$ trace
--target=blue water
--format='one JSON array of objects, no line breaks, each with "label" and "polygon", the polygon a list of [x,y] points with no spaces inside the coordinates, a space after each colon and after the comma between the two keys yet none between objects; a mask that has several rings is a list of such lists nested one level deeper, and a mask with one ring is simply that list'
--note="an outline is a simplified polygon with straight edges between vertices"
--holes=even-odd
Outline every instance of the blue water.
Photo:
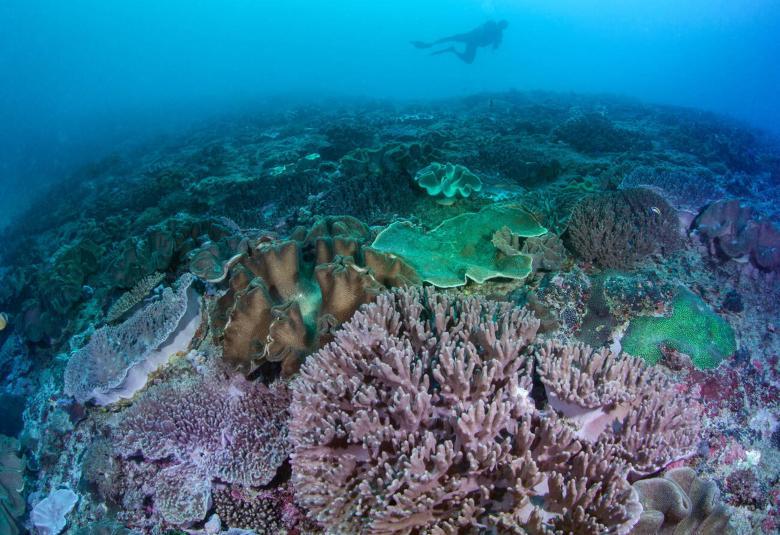
[{"label": "blue water", "polygon": [[[385,98],[429,98],[511,88],[624,94],[654,102],[687,105],[727,114],[766,129],[780,132],[780,39],[780,3],[773,0],[623,0],[467,0],[281,1],[234,0],[229,2],[180,0],[118,2],[98,0],[3,0],[0,4],[0,200],[3,220],[23,204],[30,189],[54,179],[76,163],[94,159],[143,134],[175,130],[185,122],[222,113],[269,95],[295,95],[316,99],[329,95],[354,95]],[[453,56],[431,57],[407,44],[412,39],[429,40],[470,29],[488,20],[502,18],[510,22],[499,50],[480,50],[473,65],[462,64]]]}]

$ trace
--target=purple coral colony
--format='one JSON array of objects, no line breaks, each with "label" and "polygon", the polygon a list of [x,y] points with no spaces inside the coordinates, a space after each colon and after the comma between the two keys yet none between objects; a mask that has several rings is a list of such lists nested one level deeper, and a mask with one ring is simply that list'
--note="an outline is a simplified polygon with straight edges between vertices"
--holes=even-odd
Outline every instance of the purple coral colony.
[{"label": "purple coral colony", "polygon": [[109,155],[64,179],[3,231],[0,264],[0,534],[58,534],[679,534],[776,533],[780,528],[780,345],[780,145],[761,133],[716,116],[610,98],[508,93],[421,105],[353,104],[290,107],[199,126],[169,142]]}]

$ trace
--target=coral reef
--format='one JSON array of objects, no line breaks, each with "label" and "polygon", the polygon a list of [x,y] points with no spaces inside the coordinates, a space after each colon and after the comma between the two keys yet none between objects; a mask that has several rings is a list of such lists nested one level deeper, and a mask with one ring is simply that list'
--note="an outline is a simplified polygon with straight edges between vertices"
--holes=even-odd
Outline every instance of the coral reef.
[{"label": "coral reef", "polygon": [[694,223],[697,229],[706,240],[711,253],[738,260],[750,260],[762,269],[773,270],[780,268],[780,229],[768,221],[762,220],[754,208],[736,199],[718,201],[708,206],[699,216]]},{"label": "coral reef", "polygon": [[16,521],[25,512],[25,501],[22,494],[25,485],[23,475],[24,461],[19,455],[19,442],[15,439],[0,434],[0,533],[11,535],[17,535],[19,531]]},{"label": "coral reef", "polygon": [[691,534],[721,534],[726,535],[735,533],[729,526],[730,513],[727,507],[720,503],[720,492],[715,482],[698,477],[695,471],[689,467],[670,469],[661,477],[647,479],[636,482],[633,487],[637,490],[643,509],[639,522],[632,532],[636,535],[651,535],[669,533],[684,535]]},{"label": "coral reef", "polygon": [[[706,504],[716,483],[732,516],[727,529],[720,514],[705,523],[738,533],[776,533],[780,527],[780,336],[780,295],[777,236],[780,220],[780,144],[765,134],[712,114],[603,96],[508,91],[431,102],[335,101],[320,104],[279,101],[120,148],[62,176],[0,234],[0,433],[17,437],[0,470],[0,532],[12,525],[33,530],[28,512],[57,489],[78,491],[80,500],[67,517],[67,533],[244,533],[247,525],[258,532],[317,533],[318,506],[329,530],[344,533],[403,530],[422,532],[625,532],[637,512],[633,492],[663,468],[696,470]],[[299,435],[323,441],[301,452],[292,482],[285,432],[289,398],[276,379],[294,373],[307,354],[318,351],[313,368],[329,363],[311,388],[318,396],[298,400]],[[429,195],[415,180],[421,170],[446,169],[452,161],[450,178],[479,176],[480,190],[448,199]],[[384,289],[438,278],[454,286],[447,295],[403,292],[406,305],[368,304]],[[130,420],[155,431],[142,451],[117,453]],[[241,480],[225,463],[244,463],[250,455],[268,468],[254,481]],[[547,228],[540,236],[526,236],[504,220],[503,206],[522,207],[522,228]],[[248,409],[253,423],[234,423],[241,404],[262,397],[271,409]],[[707,513],[697,512],[680,524],[663,523],[661,532],[694,530]],[[402,229],[406,234],[387,251],[370,248],[372,241]],[[176,320],[185,335],[172,349],[166,340],[151,348]],[[527,306],[540,320],[530,341],[529,314],[487,299]],[[184,275],[190,287],[184,318],[176,282]],[[149,368],[129,378],[125,369],[139,357]],[[206,436],[190,431],[209,412]],[[6,490],[6,482],[24,483],[24,495]],[[207,321],[196,322],[196,303],[207,312]],[[145,323],[135,315],[145,310],[158,317]],[[147,327],[158,333],[148,338],[132,334]],[[266,442],[275,453],[254,455]],[[432,412],[413,411],[428,399]],[[166,297],[178,302],[170,317]]]},{"label": "coral reef", "polygon": [[77,503],[79,496],[70,489],[59,489],[54,491],[36,505],[32,510],[30,516],[30,521],[35,528],[37,533],[41,535],[58,535],[65,527],[67,523],[66,517]]},{"label": "coral reef", "polygon": [[616,127],[608,117],[598,113],[586,113],[572,117],[558,127],[555,131],[555,136],[560,140],[567,143],[577,150],[587,154],[595,154],[607,152],[623,152],[636,148],[645,148],[649,142],[639,134],[622,128]]},{"label": "coral reef", "polygon": [[479,177],[470,172],[467,168],[461,165],[448,163],[444,164],[434,162],[416,172],[414,178],[415,182],[431,196],[440,196],[446,199],[452,199],[458,197],[468,198],[472,192],[479,192],[482,188],[482,182]]},{"label": "coral reef", "polygon": [[594,263],[603,268],[630,268],[649,255],[658,251],[669,251],[678,245],[678,222],[674,211],[663,198],[649,190],[631,189],[591,195],[579,202],[572,212],[567,231],[567,239],[575,253],[583,260]]},{"label": "coral reef", "polygon": [[[602,353],[593,358],[595,363],[577,375],[572,361],[592,356],[588,349],[568,348],[557,351],[558,361],[543,368],[551,348],[537,356],[541,372],[556,392],[568,391],[567,400],[591,383],[599,394],[585,403],[617,409],[615,426],[607,417],[597,437],[577,437],[556,413],[537,410],[533,384],[534,344],[539,323],[528,311],[499,303],[414,289],[380,295],[376,303],[361,309],[336,335],[334,343],[309,358],[294,383],[291,427],[293,484],[305,509],[328,529],[341,532],[383,533],[494,529],[500,532],[628,533],[642,512],[626,479],[628,472],[647,473],[686,453],[695,438],[696,421],[673,396],[653,396],[668,384],[636,360]],[[616,408],[622,401],[635,407],[626,412]],[[660,412],[645,422],[653,410]]]},{"label": "coral reef", "polygon": [[733,354],[737,350],[733,328],[726,321],[710,310],[702,300],[688,290],[680,288],[671,305],[671,314],[667,317],[640,316],[632,320],[621,342],[623,350],[632,355],[640,356],[650,363],[656,363],[664,359],[670,351],[682,353],[691,357],[694,365],[700,368],[714,368],[725,358]]},{"label": "coral reef", "polygon": [[521,206],[506,204],[489,206],[477,213],[467,213],[445,221],[429,232],[423,232],[407,222],[397,222],[390,225],[378,235],[372,245],[374,249],[401,257],[420,274],[422,280],[443,288],[462,286],[470,280],[480,283],[492,278],[501,277],[522,280],[530,274],[532,269],[532,259],[530,255],[514,252],[506,248],[500,249],[490,240],[495,233],[505,227],[513,234],[525,238],[542,236],[548,232]]},{"label": "coral reef", "polygon": [[400,259],[362,246],[369,238],[369,229],[356,218],[342,217],[325,217],[310,229],[297,228],[289,240],[261,242],[235,264],[231,272],[228,291],[218,300],[213,323],[221,327],[225,360],[248,373],[264,362],[281,362],[284,373],[293,374],[306,355],[328,342],[331,330],[348,319],[359,306],[368,302],[384,287],[405,285],[419,280],[415,272]]},{"label": "coral reef", "polygon": [[186,350],[200,323],[200,298],[191,288],[194,277],[186,273],[179,280],[174,288],[166,288],[159,299],[150,303],[132,315],[128,320],[117,326],[104,326],[92,334],[88,343],[70,357],[64,376],[64,392],[82,403],[92,400],[101,405],[112,403],[120,399],[129,397],[144,386],[148,375],[175,353]]},{"label": "coral reef", "polygon": [[110,432],[112,454],[120,457],[122,477],[113,476],[122,484],[110,489],[114,494],[108,498],[116,500],[128,510],[142,509],[148,496],[153,502],[156,513],[171,524],[184,525],[204,519],[209,506],[213,480],[247,486],[268,485],[287,456],[287,411],[289,396],[286,386],[280,383],[268,387],[260,383],[246,381],[241,376],[226,377],[218,373],[210,376],[187,379],[152,386],[139,397]]}]

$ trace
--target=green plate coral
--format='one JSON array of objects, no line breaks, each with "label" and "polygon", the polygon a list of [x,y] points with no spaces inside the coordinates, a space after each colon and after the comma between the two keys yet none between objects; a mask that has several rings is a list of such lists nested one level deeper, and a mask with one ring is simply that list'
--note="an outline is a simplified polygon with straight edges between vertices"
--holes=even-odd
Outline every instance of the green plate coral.
[{"label": "green plate coral", "polygon": [[695,366],[699,368],[715,368],[723,358],[736,352],[736,343],[733,330],[727,321],[716,314],[696,295],[685,289],[680,289],[672,304],[672,315],[668,317],[638,317],[631,321],[622,341],[622,349],[629,354],[641,357],[652,365],[662,358],[661,348],[665,346],[690,356]]},{"label": "green plate coral", "polygon": [[532,271],[532,257],[526,254],[506,255],[494,246],[491,240],[495,232],[505,227],[521,238],[540,236],[548,232],[523,208],[517,204],[491,205],[476,213],[466,213],[444,221],[428,233],[407,222],[395,222],[379,234],[372,245],[374,249],[400,256],[420,274],[422,280],[443,288],[463,286],[470,279],[480,284],[491,278],[525,279]]}]

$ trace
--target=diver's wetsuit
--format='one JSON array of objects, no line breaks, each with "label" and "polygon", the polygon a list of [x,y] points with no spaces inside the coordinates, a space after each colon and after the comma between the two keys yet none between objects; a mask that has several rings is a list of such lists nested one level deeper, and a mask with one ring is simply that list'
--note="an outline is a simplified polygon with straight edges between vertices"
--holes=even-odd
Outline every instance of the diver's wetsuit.
[{"label": "diver's wetsuit", "polygon": [[471,64],[475,60],[477,48],[492,46],[494,50],[499,47],[502,41],[503,31],[507,26],[507,22],[502,20],[501,22],[490,21],[469,32],[450,36],[439,39],[431,43],[427,43],[413,40],[412,44],[418,48],[430,48],[436,45],[449,42],[465,43],[465,48],[463,52],[459,51],[453,46],[433,52],[432,55],[448,53],[452,53],[467,64]]}]

